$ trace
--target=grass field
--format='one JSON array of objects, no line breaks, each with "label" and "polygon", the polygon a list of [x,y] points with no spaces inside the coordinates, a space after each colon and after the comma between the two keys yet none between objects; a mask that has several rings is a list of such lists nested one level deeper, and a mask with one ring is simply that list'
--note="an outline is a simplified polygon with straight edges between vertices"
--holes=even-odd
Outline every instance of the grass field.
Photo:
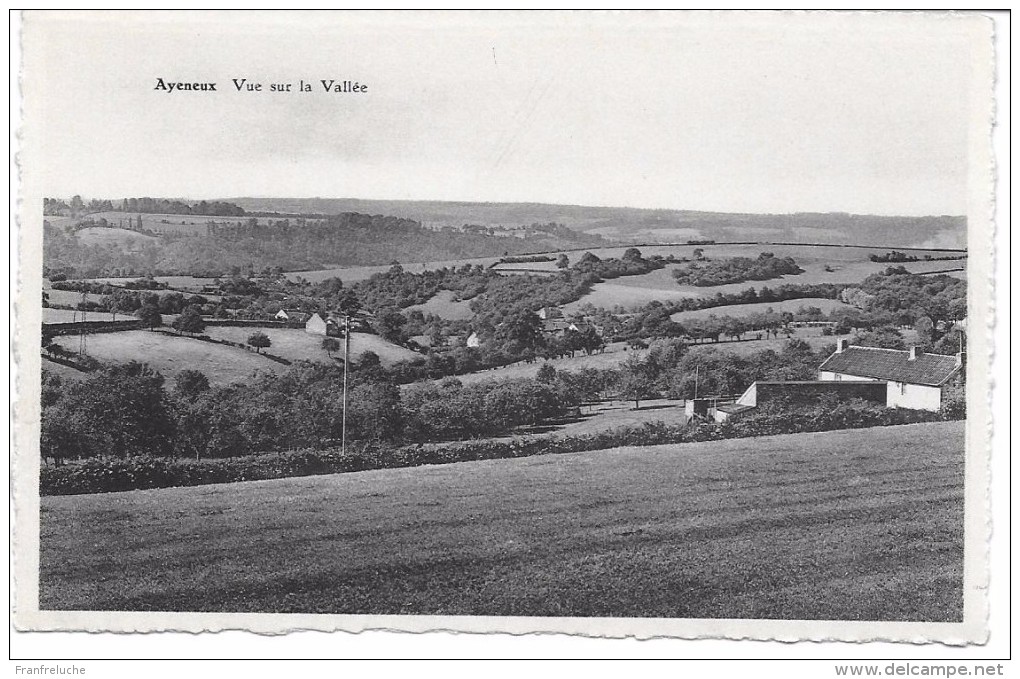
[{"label": "grass field", "polygon": [[212,486],[79,496],[45,497],[41,500],[40,607],[45,610],[247,611],[325,613],[742,618],[959,621],[962,615],[964,425],[953,422],[640,448]]},{"label": "grass field", "polygon": [[97,227],[88,227],[77,231],[75,235],[78,240],[86,245],[99,246],[115,245],[126,250],[139,250],[144,244],[158,242],[158,238],[126,229]]},{"label": "grass field", "polygon": [[795,313],[803,307],[816,307],[827,313],[840,308],[849,308],[849,305],[839,301],[825,298],[806,298],[784,301],[734,305],[722,307],[701,309],[681,312],[671,315],[671,320],[682,323],[685,319],[706,318],[713,315],[718,316],[730,316],[735,318],[765,312],[770,308],[777,313],[787,311]]},{"label": "grass field", "polygon": [[[377,273],[383,273],[389,270],[390,265],[373,265],[371,266],[344,266],[332,267],[316,270],[287,272],[286,277],[291,280],[297,280],[302,277],[312,283],[316,283],[336,276],[346,283],[364,280]],[[499,257],[483,257],[444,261],[416,262],[401,262],[403,269],[410,273],[420,273],[426,270],[434,270],[446,267],[459,267],[465,264],[479,264],[486,266],[498,261]]]},{"label": "grass field", "polygon": [[[178,337],[142,330],[94,334],[88,337],[88,354],[104,362],[119,363],[133,360],[146,363],[170,379],[181,370],[192,369],[204,372],[212,384],[223,384],[244,379],[257,370],[277,371],[287,367],[242,349],[209,343],[185,337]],[[76,350],[79,338],[75,336],[59,336],[53,341],[70,350]]]},{"label": "grass field", "polygon": [[479,372],[456,376],[460,380],[466,384],[496,379],[534,377],[543,363],[548,363],[558,370],[564,370],[577,371],[584,367],[601,368],[614,367],[625,360],[629,354],[625,350],[625,344],[621,342],[615,342],[607,346],[604,353],[587,356],[580,354],[574,356],[546,361],[540,360],[530,364],[522,362],[503,367],[484,370]]},{"label": "grass field", "polygon": [[[187,276],[155,276],[154,280],[158,282],[167,284],[171,288],[186,291],[200,292],[203,286],[214,284],[215,279],[210,278]],[[97,282],[106,283],[122,286],[125,284],[138,279],[139,275],[134,277],[106,278],[91,279]],[[144,291],[147,292],[167,292],[169,291]],[[207,297],[219,297],[216,295],[208,295]]]},{"label": "grass field", "polygon": [[[67,323],[82,321],[82,312],[65,309],[43,308],[42,313],[43,323]],[[124,313],[120,313],[115,316],[109,312],[88,311],[86,320],[91,321],[133,321],[137,320],[134,316]],[[80,295],[76,298],[80,301]]]},{"label": "grass field", "polygon": [[506,439],[533,436],[559,436],[563,435],[578,436],[652,423],[683,424],[686,420],[683,400],[665,399],[641,399],[639,408],[635,409],[634,400],[612,399],[581,407],[581,416],[532,428],[517,430],[511,435],[496,438]]},{"label": "grass field", "polygon": [[454,299],[454,292],[447,290],[442,290],[425,303],[408,307],[404,310],[405,314],[415,310],[421,310],[425,315],[432,314],[450,320],[470,320],[474,314],[470,307],[470,301],[459,301]]},{"label": "grass field", "polygon": [[[43,284],[43,291],[47,294],[51,304],[74,306],[78,304],[81,300],[82,296],[80,292],[69,290],[59,290],[53,289],[48,281],[44,279]],[[99,296],[94,295],[90,295],[90,299],[94,299]]]},{"label": "grass field", "polygon": [[[302,329],[278,328],[257,328],[210,326],[203,332],[211,337],[244,343],[253,332],[259,330],[269,336],[272,344],[266,351],[289,360],[308,360],[318,362],[327,362],[331,360],[321,346],[324,336],[307,333]],[[351,355],[355,358],[367,351],[375,351],[385,365],[402,360],[410,360],[420,356],[416,353],[391,343],[375,335],[364,333],[351,333]],[[334,359],[342,357],[342,353],[333,352]],[[342,346],[343,340],[338,338]]]}]

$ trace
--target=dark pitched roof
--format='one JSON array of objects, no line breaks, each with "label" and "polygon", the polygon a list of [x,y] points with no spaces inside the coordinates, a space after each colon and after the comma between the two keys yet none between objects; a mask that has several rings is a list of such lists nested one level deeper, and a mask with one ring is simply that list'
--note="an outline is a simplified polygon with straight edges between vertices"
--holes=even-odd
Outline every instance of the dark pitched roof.
[{"label": "dark pitched roof", "polygon": [[941,386],[959,370],[956,357],[937,354],[922,353],[914,361],[909,360],[910,352],[906,351],[868,347],[850,346],[840,352],[834,353],[820,366],[819,370],[862,377],[931,386]]}]

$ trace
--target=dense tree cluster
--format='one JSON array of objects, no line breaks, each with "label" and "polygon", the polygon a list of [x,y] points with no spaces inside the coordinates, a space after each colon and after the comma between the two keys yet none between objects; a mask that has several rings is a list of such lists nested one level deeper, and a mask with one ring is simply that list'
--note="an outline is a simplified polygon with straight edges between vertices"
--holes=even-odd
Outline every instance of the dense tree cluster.
[{"label": "dense tree cluster", "polygon": [[860,285],[861,291],[868,296],[860,305],[867,310],[893,312],[900,316],[904,325],[911,325],[921,316],[926,316],[934,322],[962,319],[967,316],[967,281],[944,275],[923,276],[909,273],[904,267],[891,267],[882,273],[869,276]]},{"label": "dense tree cluster", "polygon": [[804,272],[791,257],[778,258],[768,252],[763,252],[755,259],[744,257],[736,257],[698,262],[687,262],[673,269],[673,276],[680,285],[712,286],[743,282],[751,280],[767,280]]},{"label": "dense tree cluster", "polygon": [[585,252],[573,267],[574,271],[594,276],[600,280],[617,278],[622,276],[641,275],[665,267],[666,263],[672,260],[656,256],[645,259],[637,248],[628,248],[619,259],[615,258],[602,259],[590,252]]},{"label": "dense tree cluster", "polygon": [[508,264],[549,262],[556,261],[554,257],[547,255],[520,255],[518,256],[507,256],[500,258],[499,263]]},{"label": "dense tree cluster", "polygon": [[[105,368],[81,380],[67,381],[45,370],[43,379],[42,452],[47,458],[80,458],[97,456],[174,455],[199,458],[224,457],[260,452],[336,444],[340,440],[343,415],[341,367],[300,362],[281,374],[260,374],[245,382],[212,388],[203,374],[190,369],[179,374],[172,391],[165,388],[163,376],[138,363]],[[467,386],[454,379],[416,385],[401,393],[378,364],[378,357],[364,355],[352,368],[347,411],[348,440],[419,442],[498,435],[522,425],[532,425],[567,414],[579,402],[573,393],[560,383],[549,384],[530,379],[500,380]]]},{"label": "dense tree cluster", "polygon": [[172,214],[218,216],[243,216],[247,214],[243,208],[232,203],[220,201],[207,201],[203,200],[191,203],[177,200],[156,199],[147,197],[141,198],[124,198],[120,203],[107,201],[110,205],[109,210],[119,211],[131,213],[156,214]]},{"label": "dense tree cluster", "polygon": [[355,283],[352,288],[363,306],[367,309],[374,311],[390,308],[402,308],[426,302],[442,290],[454,291],[458,299],[470,299],[484,292],[493,280],[498,279],[500,275],[480,265],[467,265],[457,268],[446,267],[417,273],[406,272],[399,264],[395,264],[386,272],[373,275],[369,279]]},{"label": "dense tree cluster", "polygon": [[[321,218],[242,219],[208,222],[203,232],[193,231],[185,235],[160,234],[157,240],[146,240],[127,250],[114,243],[89,245],[74,236],[74,227],[63,228],[47,227],[44,236],[44,263],[48,271],[62,271],[74,277],[129,276],[142,274],[216,276],[236,267],[258,270],[272,266],[294,271],[349,265],[384,264],[395,260],[418,263],[604,245],[605,241],[600,237],[564,229],[531,233],[527,238],[503,238],[492,235],[428,229],[415,221],[389,216],[343,213]],[[168,207],[156,201],[151,206],[156,212]],[[141,214],[148,210],[130,210]]]}]

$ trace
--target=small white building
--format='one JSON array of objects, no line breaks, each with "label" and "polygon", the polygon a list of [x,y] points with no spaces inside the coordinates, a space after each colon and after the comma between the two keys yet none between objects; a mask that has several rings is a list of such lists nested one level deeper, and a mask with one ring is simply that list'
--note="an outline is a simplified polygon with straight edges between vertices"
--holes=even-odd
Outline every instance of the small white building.
[{"label": "small white building", "polygon": [[305,323],[305,331],[310,334],[315,334],[325,336],[328,334],[328,329],[327,322],[317,313],[313,313]]},{"label": "small white building", "polygon": [[478,336],[477,332],[472,332],[465,341],[465,345],[470,348],[475,348],[480,347],[481,343],[480,337]]},{"label": "small white building", "polygon": [[964,367],[964,355],[960,353],[954,356],[926,353],[916,346],[906,350],[900,350],[855,346],[849,346],[847,340],[840,339],[836,350],[819,368],[819,381],[854,381],[881,380],[886,382],[886,406],[936,411],[941,408],[944,388],[950,381],[961,375]]}]

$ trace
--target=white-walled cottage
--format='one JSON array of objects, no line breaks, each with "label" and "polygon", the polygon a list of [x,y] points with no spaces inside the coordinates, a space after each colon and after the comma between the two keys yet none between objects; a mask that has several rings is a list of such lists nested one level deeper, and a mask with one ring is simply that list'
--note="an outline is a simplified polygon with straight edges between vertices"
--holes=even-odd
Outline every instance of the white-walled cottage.
[{"label": "white-walled cottage", "polygon": [[850,381],[881,380],[886,382],[886,406],[936,411],[941,408],[944,387],[963,372],[964,364],[964,354],[948,355],[926,353],[916,346],[906,350],[898,350],[869,347],[849,346],[844,338],[837,343],[837,350],[819,367],[819,381]]}]

